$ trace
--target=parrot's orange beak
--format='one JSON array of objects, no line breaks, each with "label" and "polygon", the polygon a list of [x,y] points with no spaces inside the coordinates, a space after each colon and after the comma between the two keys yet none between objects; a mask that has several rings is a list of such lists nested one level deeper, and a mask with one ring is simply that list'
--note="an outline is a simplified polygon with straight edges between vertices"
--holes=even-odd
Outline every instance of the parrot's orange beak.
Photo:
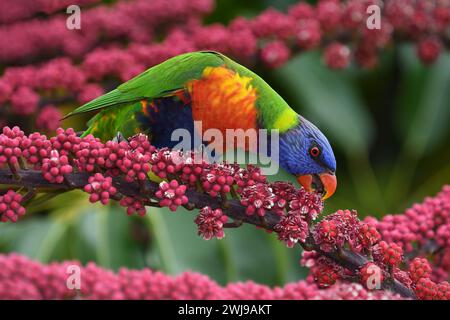
[{"label": "parrot's orange beak", "polygon": [[322,193],[322,199],[325,200],[332,196],[334,194],[337,187],[337,180],[335,174],[332,172],[323,173],[316,175],[317,174],[309,175],[305,175],[297,176],[297,180],[308,192],[315,191]]}]

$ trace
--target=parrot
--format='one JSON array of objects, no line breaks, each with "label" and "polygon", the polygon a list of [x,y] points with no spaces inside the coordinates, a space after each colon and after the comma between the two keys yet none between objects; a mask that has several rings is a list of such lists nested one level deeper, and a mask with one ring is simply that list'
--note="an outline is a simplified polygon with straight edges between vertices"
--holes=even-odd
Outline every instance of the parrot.
[{"label": "parrot", "polygon": [[[323,200],[332,196],[337,188],[336,169],[336,162],[332,147],[323,133],[313,124],[293,110],[283,98],[260,77],[249,69],[218,52],[212,51],[198,51],[178,55],[150,68],[111,91],[88,102],[67,115],[64,119],[72,116],[97,111],[88,123],[84,135],[91,134],[103,140],[112,140],[119,131],[125,138],[141,133],[150,135],[152,144],[159,148],[165,147],[172,148],[175,142],[171,140],[172,131],[179,128],[186,129],[191,133],[200,135],[209,128],[215,128],[225,134],[226,129],[262,129],[278,131],[279,165],[295,178],[307,191],[313,191],[321,194]],[[200,128],[194,124],[199,122],[202,124]]]}]

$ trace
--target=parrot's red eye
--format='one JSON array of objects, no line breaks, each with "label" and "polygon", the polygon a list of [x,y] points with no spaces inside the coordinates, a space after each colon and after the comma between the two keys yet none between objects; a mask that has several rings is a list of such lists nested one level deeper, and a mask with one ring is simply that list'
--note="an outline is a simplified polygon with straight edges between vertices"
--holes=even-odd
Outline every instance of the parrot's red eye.
[{"label": "parrot's red eye", "polygon": [[310,150],[310,155],[313,157],[318,157],[320,153],[320,149],[316,146],[314,148],[313,146]]}]

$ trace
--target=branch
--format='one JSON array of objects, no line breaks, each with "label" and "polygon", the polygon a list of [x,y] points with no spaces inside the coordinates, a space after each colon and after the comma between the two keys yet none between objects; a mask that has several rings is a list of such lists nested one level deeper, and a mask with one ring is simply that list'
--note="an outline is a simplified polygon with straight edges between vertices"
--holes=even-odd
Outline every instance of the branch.
[{"label": "branch", "polygon": [[[246,214],[246,208],[236,200],[228,200],[224,209],[222,199],[212,197],[204,193],[188,189],[186,192],[190,202],[198,209],[208,206],[214,209],[221,208],[227,216],[236,220],[240,221],[273,231],[275,226],[280,220],[280,216],[270,211],[265,213],[265,221],[262,221],[259,216],[255,215],[250,216]],[[57,190],[62,190],[83,189],[87,183],[91,174],[84,172],[80,172],[68,174],[65,177],[68,183],[64,184],[51,183],[43,178],[41,171],[33,170],[17,170],[18,180],[9,170],[3,169],[0,172],[0,184],[42,189]],[[366,257],[360,254],[346,249],[342,249],[338,251],[324,252],[310,235],[305,242],[300,244],[305,250],[309,251],[313,250],[324,256],[328,257],[340,265],[356,273],[369,261]],[[151,181],[144,181],[144,187],[148,194],[144,195],[141,193],[142,187],[138,183],[128,182],[121,178],[113,178],[113,184],[122,195],[133,197],[143,197],[149,200],[156,199],[155,194],[158,189],[158,184]],[[416,297],[412,290],[396,280],[387,279],[382,282],[382,288],[399,294],[404,297],[415,299]]]}]

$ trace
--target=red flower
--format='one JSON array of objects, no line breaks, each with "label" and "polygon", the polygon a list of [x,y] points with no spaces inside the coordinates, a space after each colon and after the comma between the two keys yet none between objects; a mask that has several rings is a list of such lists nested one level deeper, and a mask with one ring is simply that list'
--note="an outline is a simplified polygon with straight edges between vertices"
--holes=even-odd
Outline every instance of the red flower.
[{"label": "red flower", "polygon": [[290,50],[283,41],[274,41],[269,43],[262,49],[261,54],[261,59],[268,67],[273,68],[277,68],[285,64],[290,57]]},{"label": "red flower", "polygon": [[437,38],[433,37],[429,37],[421,40],[418,44],[417,49],[417,53],[419,57],[423,63],[428,65],[434,63],[440,55],[442,47],[441,41]]},{"label": "red flower", "polygon": [[412,281],[417,282],[422,278],[428,278],[430,275],[432,271],[431,267],[429,263],[426,259],[416,257],[410,262],[409,267],[409,274]]},{"label": "red flower", "polygon": [[216,209],[214,210],[209,207],[205,207],[201,209],[199,215],[196,217],[195,222],[198,226],[198,234],[204,238],[202,239],[209,240],[215,237],[221,240],[225,235],[223,229],[223,225],[229,218],[225,215],[224,215],[221,209]]},{"label": "red flower", "polygon": [[171,151],[167,148],[163,148],[153,153],[150,159],[150,163],[152,164],[151,169],[156,175],[163,179],[169,177],[170,175],[174,175],[181,171],[183,167],[183,161],[181,161],[182,157],[179,152],[175,151]]},{"label": "red flower", "polygon": [[437,287],[436,283],[435,283],[428,278],[421,278],[417,283],[415,286],[415,292],[418,298],[422,300],[430,300],[434,299],[437,293]]},{"label": "red flower", "polygon": [[378,242],[381,238],[381,236],[377,230],[374,226],[367,223],[361,223],[359,230],[360,239],[361,243],[364,247],[369,248]]},{"label": "red flower", "polygon": [[383,274],[381,269],[379,266],[372,262],[368,262],[359,270],[361,284],[365,286],[366,288],[371,289],[381,289],[381,287],[377,287],[377,285],[381,285],[381,284],[383,280]]},{"label": "red flower", "polygon": [[299,241],[304,242],[309,233],[308,223],[302,219],[302,217],[296,214],[287,214],[281,218],[279,222],[275,225],[274,229],[278,234],[278,240],[285,242],[288,247],[292,247]]},{"label": "red flower", "polygon": [[388,243],[384,241],[380,241],[382,242],[379,242],[375,249],[376,255],[381,257],[381,261],[386,264],[394,267],[399,265],[402,261],[403,252],[402,248],[398,245],[394,243]]},{"label": "red flower", "polygon": [[343,271],[341,267],[337,265],[327,258],[319,257],[317,260],[315,265],[311,268],[311,272],[314,279],[317,283],[320,288],[325,288],[330,286],[336,283],[336,281],[340,278]]},{"label": "red flower", "polygon": [[264,216],[266,209],[271,209],[274,205],[275,196],[271,188],[267,184],[261,183],[256,183],[258,184],[247,186],[249,187],[244,188],[241,194],[241,204],[247,207],[245,212],[249,215],[256,214],[260,216]]},{"label": "red flower", "polygon": [[50,131],[56,130],[58,128],[62,115],[60,111],[55,106],[51,105],[47,105],[41,110],[36,120],[36,126],[40,129]]},{"label": "red flower", "polygon": [[253,185],[257,183],[266,183],[266,178],[261,172],[261,168],[251,165],[247,165],[245,169],[243,168],[236,168],[234,176],[235,181],[238,187],[236,191],[240,194],[245,187]]},{"label": "red flower", "polygon": [[324,61],[327,66],[332,69],[345,69],[349,65],[351,53],[350,49],[346,46],[338,42],[334,42],[327,47],[324,52]]},{"label": "red flower", "polygon": [[320,195],[316,193],[307,192],[304,188],[300,188],[293,193],[293,195],[288,198],[290,202],[289,201],[289,206],[291,210],[305,217],[309,220],[315,220],[320,212],[323,210],[323,202]]}]

